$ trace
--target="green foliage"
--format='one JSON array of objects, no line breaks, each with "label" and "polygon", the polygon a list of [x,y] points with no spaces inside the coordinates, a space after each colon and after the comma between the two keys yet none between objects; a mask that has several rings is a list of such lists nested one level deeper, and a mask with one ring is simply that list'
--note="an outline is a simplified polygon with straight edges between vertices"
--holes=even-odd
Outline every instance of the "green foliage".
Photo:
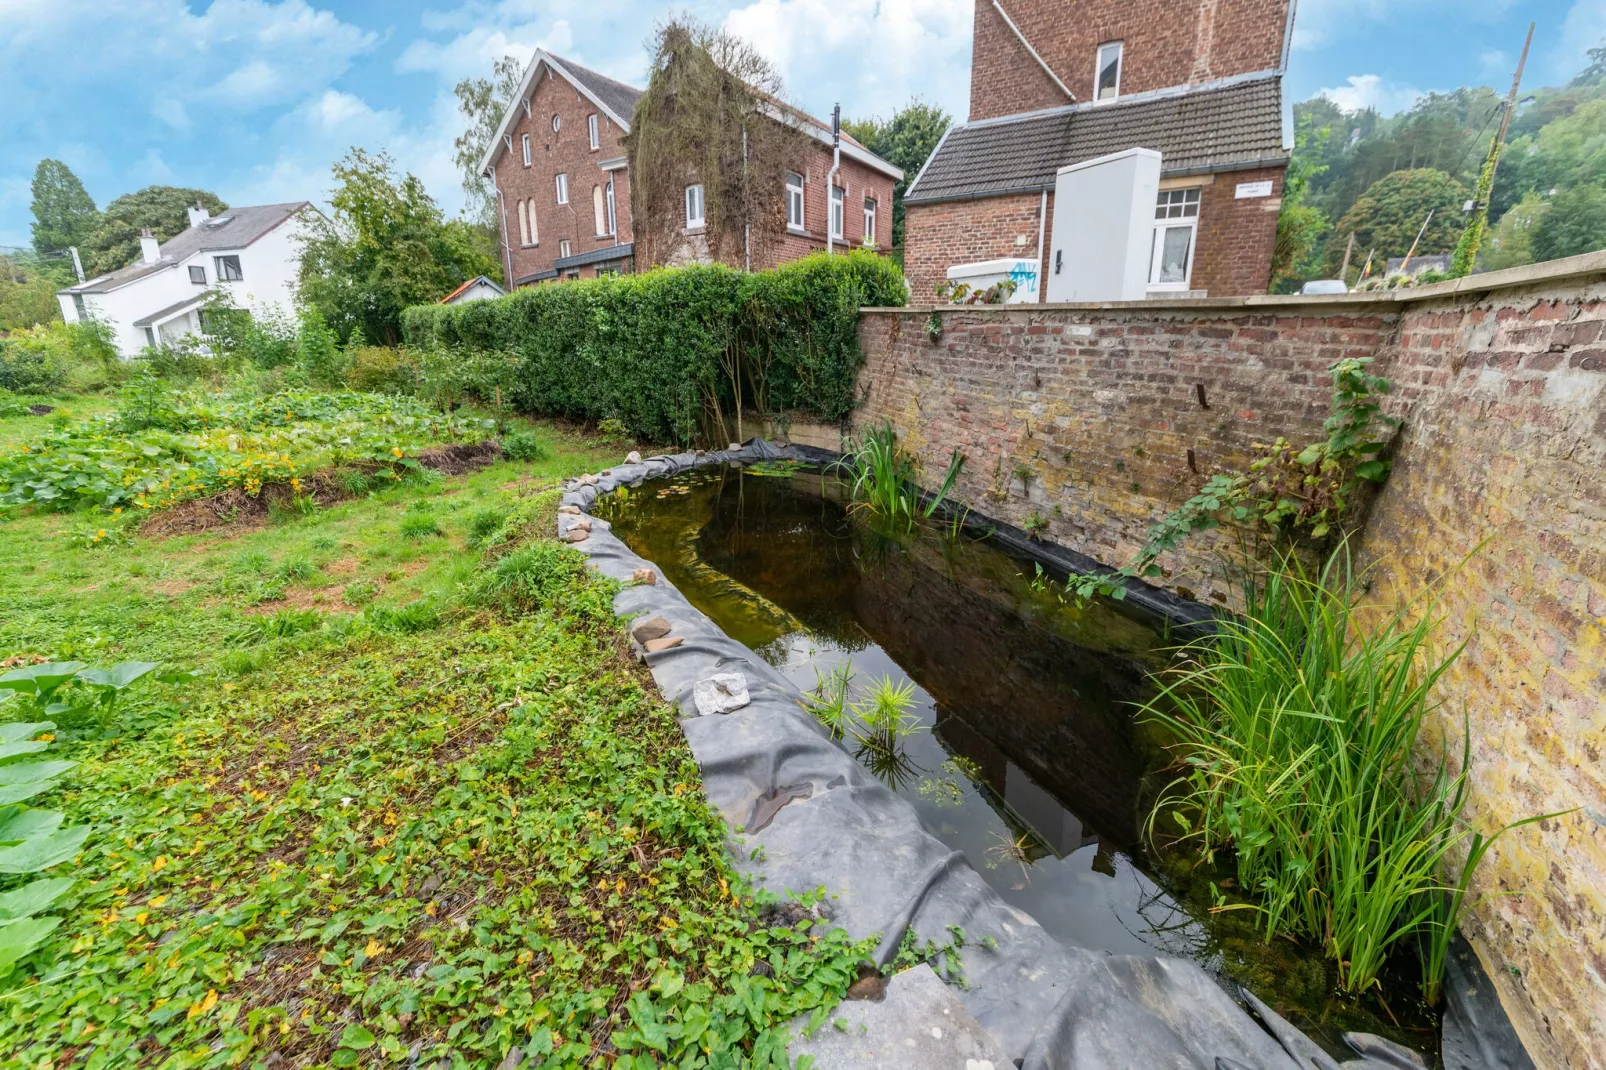
[{"label": "green foliage", "polygon": [[918,484],[920,460],[901,446],[889,422],[868,430],[840,463],[850,470],[853,480],[851,492],[854,500],[852,508],[867,511],[882,529],[895,533],[908,533],[921,521],[933,516],[950,494],[964,463],[964,455],[954,448],[938,490],[922,505]]},{"label": "green foliage", "polygon": [[1606,248],[1606,185],[1582,185],[1559,193],[1533,229],[1530,245],[1535,261],[1553,260]]},{"label": "green foliage", "polygon": [[297,362],[310,383],[323,386],[338,385],[343,381],[345,367],[345,355],[339,347],[338,341],[316,306],[303,310],[296,338]]},{"label": "green foliage", "polygon": [[31,505],[60,510],[91,506],[120,512],[125,508],[144,511],[238,487],[254,498],[266,483],[284,483],[299,493],[301,478],[330,465],[360,465],[368,475],[393,482],[420,467],[409,451],[437,442],[484,439],[493,429],[492,421],[435,414],[416,401],[375,395],[286,393],[243,397],[176,392],[146,375],[131,386],[120,413],[66,423],[18,446],[0,447],[0,508]]},{"label": "green foliage", "polygon": [[547,540],[535,540],[526,543],[499,557],[479,578],[472,594],[473,600],[481,604],[498,606],[509,611],[526,611],[549,605],[555,597],[570,587],[584,571],[585,556],[570,548]]},{"label": "green foliage", "polygon": [[408,309],[404,321],[408,347],[449,363],[497,354],[517,360],[508,396],[523,410],[590,420],[617,418],[633,437],[690,442],[700,430],[723,443],[734,437],[730,417],[736,397],[764,412],[796,408],[833,423],[853,408],[855,378],[862,361],[856,335],[859,306],[905,303],[902,274],[885,258],[863,251],[841,256],[811,256],[769,271],[744,274],[720,265],[695,266],[521,290],[505,298],[452,306],[426,305]]},{"label": "green foliage", "polygon": [[59,321],[14,331],[0,339],[0,388],[19,393],[49,393],[65,387],[98,388],[117,381],[124,371],[112,341],[109,328],[94,321],[80,321],[70,325]]},{"label": "green foliage", "polygon": [[318,313],[342,342],[357,333],[367,341],[393,345],[401,339],[401,314],[409,306],[437,300],[467,279],[482,274],[500,277],[496,262],[487,255],[467,223],[446,221],[418,178],[409,174],[397,179],[390,157],[355,150],[333,168],[338,185],[331,199],[333,218],[311,215],[299,269],[298,298],[304,308]]},{"label": "green foliage", "polygon": [[403,516],[399,526],[399,533],[403,538],[414,539],[433,536],[440,536],[444,534],[437,519],[431,513],[411,511]]},{"label": "green foliage", "polygon": [[849,726],[849,705],[851,684],[854,671],[850,657],[824,675],[816,668],[816,686],[813,692],[804,696],[804,705],[830,733],[833,739],[843,739]]},{"label": "green foliage", "polygon": [[1549,203],[1536,192],[1530,192],[1504,214],[1490,236],[1480,264],[1487,270],[1497,270],[1534,263],[1532,244],[1534,230],[1539,220],[1549,210]]},{"label": "green foliage", "polygon": [[37,165],[31,186],[31,208],[34,219],[31,229],[33,249],[41,255],[60,252],[72,246],[83,246],[99,222],[99,214],[93,201],[78,178],[66,164],[54,159],[44,159]]},{"label": "green foliage", "polygon": [[876,118],[858,121],[843,121],[843,129],[872,152],[903,170],[905,177],[894,185],[893,197],[891,245],[900,251],[904,244],[905,214],[903,199],[907,187],[920,172],[952,122],[952,118],[941,108],[915,98],[887,120]]},{"label": "green foliage", "polygon": [[1279,554],[1266,574],[1245,580],[1243,615],[1218,618],[1216,633],[1189,644],[1159,694],[1144,707],[1144,714],[1175,733],[1180,774],[1150,816],[1150,835],[1174,822],[1182,839],[1199,847],[1206,862],[1230,858],[1251,902],[1234,906],[1258,911],[1265,936],[1296,936],[1319,942],[1338,964],[1340,983],[1354,993],[1374,987],[1388,956],[1403,941],[1421,942],[1424,996],[1437,1001],[1448,944],[1457,927],[1471,875],[1493,840],[1471,830],[1462,819],[1469,788],[1470,736],[1454,770],[1442,754],[1423,763],[1422,728],[1439,707],[1433,688],[1463,649],[1438,658],[1430,652],[1437,621],[1432,603],[1406,606],[1380,620],[1359,620],[1365,578],[1353,572],[1346,543],[1312,576],[1291,551]]},{"label": "green foliage", "polygon": [[1339,240],[1355,232],[1357,248],[1373,251],[1378,264],[1391,257],[1403,257],[1412,247],[1430,211],[1433,217],[1416,248],[1416,255],[1434,255],[1448,252],[1457,244],[1463,225],[1462,207],[1468,195],[1465,187],[1446,173],[1425,168],[1394,172],[1373,183],[1335,225],[1334,238],[1327,246],[1323,267],[1326,274],[1335,275],[1344,252]]},{"label": "green foliage", "polygon": [[55,291],[67,281],[59,269],[53,270],[53,264],[23,251],[0,255],[0,333],[60,321],[61,314]]},{"label": "green foliage", "polygon": [[92,276],[109,273],[137,261],[140,256],[139,238],[142,230],[149,227],[159,241],[164,242],[190,228],[187,209],[199,202],[214,218],[227,211],[228,205],[210,191],[155,185],[117,197],[109,203],[81,252],[86,272]]},{"label": "green foliage", "polygon": [[1303,114],[1297,119],[1293,155],[1285,175],[1272,262],[1272,286],[1282,289],[1298,288],[1294,284],[1310,277],[1315,267],[1307,262],[1329,229],[1330,221],[1324,211],[1306,202],[1312,180],[1322,177],[1329,165],[1323,161],[1326,145],[1333,135],[1332,126],[1317,126],[1313,115]]},{"label": "green foliage", "polygon": [[[512,102],[524,72],[524,65],[515,56],[505,55],[492,63],[492,78],[464,78],[453,87],[460,113],[467,118],[467,129],[454,140],[453,160],[462,176],[464,192],[469,196],[464,215],[499,233],[495,185],[480,171],[480,162],[490,145],[506,109]],[[495,278],[502,278],[499,270]]]},{"label": "green foliage", "polygon": [[528,432],[512,432],[503,436],[501,441],[503,454],[509,460],[528,462],[543,460],[548,456],[548,452],[536,434]]}]

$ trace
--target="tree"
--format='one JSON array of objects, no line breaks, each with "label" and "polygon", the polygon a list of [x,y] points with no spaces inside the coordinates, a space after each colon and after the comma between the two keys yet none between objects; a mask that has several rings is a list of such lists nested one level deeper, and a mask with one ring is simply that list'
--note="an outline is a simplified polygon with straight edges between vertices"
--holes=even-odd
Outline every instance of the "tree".
[{"label": "tree", "polygon": [[30,327],[61,319],[55,292],[63,280],[52,275],[33,255],[20,251],[0,256],[0,332]]},{"label": "tree", "polygon": [[1532,240],[1534,228],[1551,206],[1539,194],[1531,192],[1504,214],[1490,236],[1480,265],[1486,270],[1494,270],[1525,265],[1533,262]]},{"label": "tree", "polygon": [[514,56],[505,56],[493,62],[492,78],[465,78],[454,87],[460,110],[468,121],[467,129],[454,140],[454,160],[463,175],[463,188],[469,197],[463,213],[469,219],[500,232],[495,187],[480,171],[479,164],[490,144],[505,112],[516,93],[523,74],[523,65]]},{"label": "tree", "polygon": [[59,252],[69,247],[82,245],[99,223],[100,216],[93,201],[78,178],[65,163],[52,159],[43,159],[38,165],[31,185],[33,222],[31,233],[34,250],[41,254]]},{"label": "tree", "polygon": [[891,244],[896,249],[901,249],[904,242],[905,212],[903,199],[906,188],[917,176],[951,124],[952,118],[940,108],[915,98],[888,120],[871,119],[843,122],[843,129],[871,151],[904,170],[905,179],[895,184],[893,194]]},{"label": "tree", "polygon": [[164,242],[189,228],[188,208],[200,203],[213,216],[221,215],[229,206],[210,191],[157,185],[120,196],[109,203],[95,232],[86,241],[85,270],[95,275],[108,273],[136,261],[140,257],[139,237],[143,228],[150,228],[159,241]]},{"label": "tree", "polygon": [[1586,68],[1573,78],[1569,84],[1571,86],[1589,86],[1606,81],[1606,40],[1600,45],[1587,51],[1587,55],[1590,61]]},{"label": "tree", "polygon": [[1594,251],[1606,248],[1606,189],[1598,185],[1583,185],[1558,193],[1552,202],[1550,208],[1533,228],[1532,251],[1535,261],[1547,261]]},{"label": "tree", "polygon": [[1377,261],[1407,255],[1430,212],[1432,219],[1416,247],[1416,255],[1434,255],[1450,252],[1459,238],[1463,224],[1462,211],[1468,190],[1445,172],[1425,168],[1392,172],[1371,185],[1338,222],[1327,244],[1323,259],[1324,275],[1337,272],[1349,233],[1355,233],[1357,248],[1374,250]]},{"label": "tree", "polygon": [[354,148],[332,171],[339,184],[331,198],[333,217],[313,216],[304,242],[300,264],[298,297],[305,310],[315,311],[343,343],[359,331],[362,338],[392,346],[401,340],[400,315],[410,305],[437,301],[470,277],[499,273],[494,260],[485,254],[470,225],[462,221],[443,222],[441,212],[417,178],[409,173],[397,179],[391,157]]},{"label": "tree", "polygon": [[1316,117],[1308,113],[1299,117],[1296,127],[1294,152],[1285,176],[1272,263],[1272,285],[1279,292],[1290,292],[1309,276],[1306,261],[1331,224],[1322,210],[1305,203],[1311,181],[1324,173],[1328,166],[1324,161],[1325,149],[1332,136],[1331,126],[1316,127]]},{"label": "tree", "polygon": [[[772,65],[743,39],[685,18],[661,24],[653,41],[650,79],[623,142],[630,159],[631,203],[637,263],[648,266],[702,258],[738,265],[760,263],[785,234],[786,219],[783,195],[785,176],[805,155],[811,140],[796,112],[785,104],[783,83]],[[684,188],[697,182],[704,190],[704,232],[695,245],[683,233]]]}]

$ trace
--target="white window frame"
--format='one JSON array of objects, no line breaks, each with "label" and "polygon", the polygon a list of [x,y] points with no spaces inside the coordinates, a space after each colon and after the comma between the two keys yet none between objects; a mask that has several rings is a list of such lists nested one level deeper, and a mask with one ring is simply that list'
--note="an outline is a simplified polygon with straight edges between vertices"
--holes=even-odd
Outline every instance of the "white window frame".
[{"label": "white window frame", "polygon": [[867,196],[864,200],[864,244],[868,246],[875,246],[877,242],[876,231],[877,227],[878,205],[876,200],[872,197]]},{"label": "white window frame", "polygon": [[561,126],[561,117],[555,112],[552,117],[551,126],[554,133],[560,132]]},{"label": "white window frame", "polygon": [[704,192],[704,186],[700,183],[694,183],[685,188],[686,226],[689,229],[704,227],[706,223]]},{"label": "white window frame", "polygon": [[593,209],[595,233],[598,237],[606,236],[608,232],[605,228],[607,224],[606,215],[606,197],[602,185],[598,184],[593,186]]},{"label": "white window frame", "polygon": [[529,168],[532,164],[532,147],[531,136],[527,133],[521,135],[522,154],[523,166]]},{"label": "white window frame", "polygon": [[[1151,259],[1147,289],[1151,291],[1188,291],[1191,287],[1191,272],[1197,248],[1198,218],[1202,197],[1202,186],[1159,191],[1151,240]],[[1183,279],[1179,281],[1159,282],[1165,234],[1174,229],[1187,229],[1189,233],[1188,249]]]},{"label": "white window frame", "polygon": [[597,151],[600,147],[599,117],[595,112],[588,116],[588,133],[590,150]]},{"label": "white window frame", "polygon": [[787,230],[801,233],[806,230],[804,179],[801,174],[788,172],[785,179],[787,219]]},{"label": "white window frame", "polygon": [[555,178],[556,204],[561,205],[567,205],[569,202],[568,191],[568,177],[566,173],[556,173]]},{"label": "white window frame", "polygon": [[617,223],[614,178],[610,172],[605,192],[607,217],[607,235],[617,237]]},{"label": "white window frame", "polygon": [[832,239],[840,241],[845,240],[845,203],[846,191],[844,187],[834,185],[830,188],[829,199],[829,218],[828,222]]},{"label": "white window frame", "polygon": [[[1100,44],[1096,50],[1092,100],[1094,104],[1109,103],[1119,99],[1121,78],[1124,66],[1124,41],[1113,41]],[[1099,82],[1106,64],[1105,54],[1111,51],[1115,52],[1116,76],[1112,96],[1105,98],[1100,97]]]},{"label": "white window frame", "polygon": [[572,245],[569,239],[561,239],[559,243],[558,254],[558,259],[566,258],[572,255]]}]

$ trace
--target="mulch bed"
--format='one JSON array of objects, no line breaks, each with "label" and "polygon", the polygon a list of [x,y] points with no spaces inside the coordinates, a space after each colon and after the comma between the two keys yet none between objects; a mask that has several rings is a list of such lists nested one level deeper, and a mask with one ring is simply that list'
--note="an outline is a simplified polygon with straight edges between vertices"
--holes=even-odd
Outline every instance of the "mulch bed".
[{"label": "mulch bed", "polygon": [[[237,532],[264,526],[274,508],[290,508],[298,495],[287,481],[266,483],[255,497],[236,487],[212,496],[184,501],[150,516],[139,528],[140,535],[161,537],[226,529]],[[453,477],[475,471],[501,459],[501,444],[495,439],[479,443],[450,444],[426,448],[416,455],[421,466]],[[300,497],[311,500],[321,509],[354,496],[344,487],[338,468],[311,474],[301,479]],[[379,465],[365,465],[346,468],[368,474],[379,469]]]}]

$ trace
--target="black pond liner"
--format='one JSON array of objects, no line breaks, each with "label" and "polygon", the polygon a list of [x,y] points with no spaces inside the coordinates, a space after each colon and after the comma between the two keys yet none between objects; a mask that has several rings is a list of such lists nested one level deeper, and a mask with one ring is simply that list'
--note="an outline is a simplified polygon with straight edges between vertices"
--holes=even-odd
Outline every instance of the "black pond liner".
[{"label": "black pond liner", "polygon": [[[912,807],[868,773],[800,706],[801,691],[755,653],[733,640],[661,576],[656,584],[625,586],[614,603],[621,616],[663,616],[680,645],[644,656],[660,689],[683,712],[682,730],[703,773],[705,795],[734,829],[767,817],[761,830],[743,835],[735,862],[755,883],[779,893],[827,888],[829,918],[856,939],[878,936],[877,964],[891,962],[907,929],[926,942],[946,943],[951,925],[966,931],[960,1000],[1024,1070],[1184,1067],[1261,1070],[1337,1067],[1333,1057],[1245,990],[1241,1006],[1207,972],[1191,961],[1160,955],[1116,955],[1063,944],[997,895],[962,857],[925,831]],[[754,440],[739,449],[659,456],[568,484],[561,503],[588,512],[599,496],[704,465],[786,459],[818,465],[837,459],[833,453]],[[1477,1010],[1444,1016],[1475,1023],[1468,1043],[1446,1044],[1464,1070],[1524,1065],[1505,1056],[1512,1047],[1476,1023],[1489,1023],[1488,998]],[[606,521],[592,517],[590,534],[576,545],[602,574],[628,583],[635,569],[653,567],[614,536]],[[1210,609],[1136,582],[1125,599],[1129,606],[1184,627],[1209,627]],[[745,675],[751,702],[728,715],[697,716],[693,693],[698,680],[733,671]],[[1035,542],[1005,525],[990,525],[1005,549],[1063,571],[1109,571],[1082,555]],[[1420,1057],[1377,1036],[1344,1035],[1362,1057],[1342,1063],[1348,1068],[1421,1066]],[[581,517],[559,513],[559,536],[567,536]]]}]

